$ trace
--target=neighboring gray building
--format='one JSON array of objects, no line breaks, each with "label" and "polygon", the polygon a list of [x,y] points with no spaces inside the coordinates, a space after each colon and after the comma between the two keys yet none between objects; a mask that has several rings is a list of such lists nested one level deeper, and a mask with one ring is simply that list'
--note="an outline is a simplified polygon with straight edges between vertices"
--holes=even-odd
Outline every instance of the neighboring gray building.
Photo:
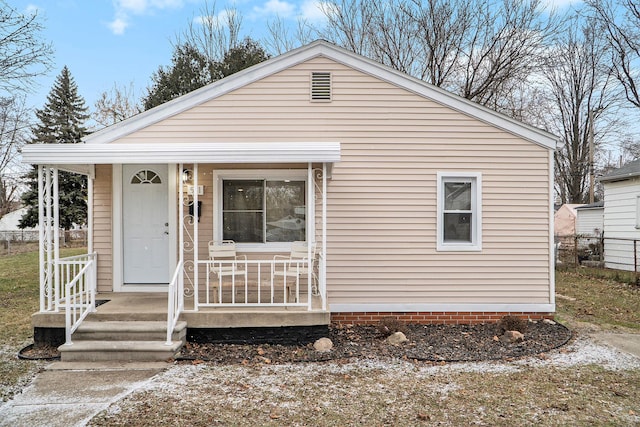
[{"label": "neighboring gray building", "polygon": [[[605,236],[605,263],[606,267],[632,271],[640,269],[640,159],[631,162],[611,172],[600,179],[604,187],[604,220],[603,224]],[[638,252],[635,256],[634,251]],[[638,240],[637,244],[634,240]]]}]

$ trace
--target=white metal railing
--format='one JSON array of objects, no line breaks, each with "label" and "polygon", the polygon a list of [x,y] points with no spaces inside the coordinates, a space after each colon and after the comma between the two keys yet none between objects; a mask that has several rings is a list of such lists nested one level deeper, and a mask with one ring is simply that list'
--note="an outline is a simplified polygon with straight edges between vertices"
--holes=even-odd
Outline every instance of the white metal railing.
[{"label": "white metal railing", "polygon": [[325,258],[321,252],[318,256],[319,265],[318,270],[318,291],[321,297],[322,305],[322,310],[326,311],[327,307],[326,288],[326,269]]},{"label": "white metal railing", "polygon": [[204,280],[199,281],[205,286],[196,290],[199,294],[198,307],[255,307],[259,306],[294,307],[306,307],[311,311],[313,296],[319,294],[324,301],[325,295],[320,289],[318,277],[314,269],[315,263],[304,260],[201,260],[196,263],[204,268]]},{"label": "white metal railing", "polygon": [[97,253],[93,253],[59,259],[54,261],[56,272],[56,287],[55,291],[57,308],[64,302],[65,314],[65,336],[67,345],[72,343],[71,336],[90,312],[95,311],[96,280]]},{"label": "white metal railing", "polygon": [[177,266],[168,288],[168,300],[167,323],[167,336],[166,345],[171,345],[173,332],[178,321],[180,315],[184,309],[184,281],[183,260],[181,259]]}]

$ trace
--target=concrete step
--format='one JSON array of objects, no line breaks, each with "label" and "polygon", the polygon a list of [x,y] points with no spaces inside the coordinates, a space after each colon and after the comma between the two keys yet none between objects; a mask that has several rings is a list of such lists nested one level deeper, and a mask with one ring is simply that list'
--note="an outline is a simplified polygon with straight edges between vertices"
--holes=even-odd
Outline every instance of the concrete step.
[{"label": "concrete step", "polygon": [[181,341],[173,341],[170,345],[166,345],[164,341],[77,341],[72,344],[65,344],[59,347],[62,362],[79,362],[132,361],[165,361],[174,357],[179,351],[184,343]]},{"label": "concrete step", "polygon": [[[146,321],[87,321],[81,324],[72,336],[73,342],[80,341],[166,341],[166,322]],[[172,339],[178,341],[186,342],[187,322],[181,321],[177,323]]]}]

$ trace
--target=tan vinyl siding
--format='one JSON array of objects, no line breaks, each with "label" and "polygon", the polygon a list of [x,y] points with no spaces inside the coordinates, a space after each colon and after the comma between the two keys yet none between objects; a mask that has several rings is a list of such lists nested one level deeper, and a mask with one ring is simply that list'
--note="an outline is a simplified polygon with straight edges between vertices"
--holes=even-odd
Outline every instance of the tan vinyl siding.
[{"label": "tan vinyl siding", "polygon": [[98,256],[98,292],[112,292],[112,272],[113,264],[112,239],[112,169],[111,165],[96,165],[96,178],[94,184],[94,218],[93,222],[94,238],[94,249]]},{"label": "tan vinyl siding", "polygon": [[[549,153],[547,149],[391,84],[324,58],[317,58],[248,85],[123,138],[119,142],[136,143],[242,141],[248,142],[289,141],[337,141],[341,142],[342,160],[335,165],[328,185],[327,282],[330,303],[440,303],[549,304],[552,300],[550,295],[549,176]],[[457,171],[482,173],[482,252],[436,252],[436,173]],[[332,71],[332,102],[309,102],[310,71]],[[204,209],[207,216],[200,221],[202,244],[211,238],[207,227],[213,220],[206,190]],[[205,185],[209,169],[202,171]]]}]

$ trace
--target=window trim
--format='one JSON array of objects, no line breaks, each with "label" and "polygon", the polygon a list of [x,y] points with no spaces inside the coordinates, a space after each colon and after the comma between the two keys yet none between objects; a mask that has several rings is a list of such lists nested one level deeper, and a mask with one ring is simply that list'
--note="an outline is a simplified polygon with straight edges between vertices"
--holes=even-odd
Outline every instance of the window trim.
[{"label": "window trim", "polygon": [[[213,195],[213,240],[220,241],[223,237],[222,231],[223,203],[223,180],[243,179],[264,180],[284,180],[288,179],[305,182],[305,205],[306,209],[305,220],[306,240],[308,240],[310,223],[309,217],[311,210],[309,209],[310,199],[312,195],[308,194],[308,173],[307,169],[257,169],[253,170],[249,169],[241,170],[213,170],[213,187],[216,191]],[[285,252],[290,250],[291,246],[291,242],[269,242],[265,243],[236,243],[237,249],[244,252]]]},{"label": "window trim", "polygon": [[640,195],[639,195],[637,196],[636,197],[636,221],[635,227],[636,229],[640,229]]},{"label": "window trim", "polygon": [[[437,228],[437,243],[436,250],[444,252],[447,251],[482,251],[482,174],[479,172],[437,172],[437,199],[436,210],[437,218],[436,222]],[[471,222],[472,231],[471,236],[472,242],[444,242],[444,183],[454,181],[457,179],[464,181],[470,181],[472,193],[471,202],[472,221]]]}]

